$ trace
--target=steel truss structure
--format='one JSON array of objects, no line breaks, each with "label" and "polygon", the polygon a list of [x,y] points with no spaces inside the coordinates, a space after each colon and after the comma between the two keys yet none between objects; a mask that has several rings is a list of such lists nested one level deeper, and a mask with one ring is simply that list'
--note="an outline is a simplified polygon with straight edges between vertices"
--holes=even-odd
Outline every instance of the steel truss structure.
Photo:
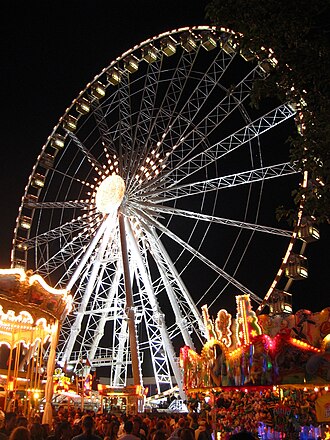
[{"label": "steel truss structure", "polygon": [[[289,104],[267,103],[259,110],[251,107],[251,95],[255,82],[265,80],[274,62],[270,53],[265,52],[264,60],[251,57],[248,62],[241,55],[238,35],[225,29],[205,26],[170,31],[143,42],[115,60],[89,83],[68,108],[47,140],[32,171],[19,209],[12,254],[12,267],[23,266],[41,274],[54,287],[70,289],[74,297],[74,311],[64,322],[58,346],[58,359],[65,363],[77,364],[86,359],[91,367],[107,367],[111,386],[124,386],[136,363],[135,381],[142,383],[144,375],[153,375],[159,393],[173,387],[173,378],[180,385],[182,380],[178,360],[178,348],[184,344],[193,347],[204,342],[205,330],[200,311],[201,301],[221,307],[221,300],[229,295],[248,293],[255,302],[261,302],[292,236],[292,232],[280,229],[272,215],[277,203],[277,194],[287,189],[288,194],[300,178],[299,170],[289,162],[285,138],[294,125],[295,108]],[[260,254],[260,237],[263,246],[268,247],[269,281],[248,287],[251,280],[251,260],[255,268],[265,263],[264,253]],[[134,343],[132,338],[132,322],[134,327]]]}]

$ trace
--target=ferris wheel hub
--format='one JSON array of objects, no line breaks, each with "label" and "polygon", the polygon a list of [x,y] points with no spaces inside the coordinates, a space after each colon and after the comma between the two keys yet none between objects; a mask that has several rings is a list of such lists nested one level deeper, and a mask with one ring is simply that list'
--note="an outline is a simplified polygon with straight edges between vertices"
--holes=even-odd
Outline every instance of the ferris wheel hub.
[{"label": "ferris wheel hub", "polygon": [[113,174],[102,181],[97,190],[95,200],[96,206],[99,211],[104,214],[108,214],[117,210],[121,203],[123,199],[125,194],[126,186],[124,181],[118,174]]}]

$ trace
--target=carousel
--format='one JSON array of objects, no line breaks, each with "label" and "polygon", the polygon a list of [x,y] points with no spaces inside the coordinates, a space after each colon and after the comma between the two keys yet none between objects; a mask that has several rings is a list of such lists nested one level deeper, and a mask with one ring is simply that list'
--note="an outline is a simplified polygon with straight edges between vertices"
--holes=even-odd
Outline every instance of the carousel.
[{"label": "carousel", "polygon": [[56,350],[61,322],[71,309],[72,297],[66,290],[58,290],[51,287],[38,275],[34,275],[21,269],[0,269],[0,334],[1,366],[0,385],[3,389],[2,404],[3,411],[20,410],[24,415],[29,416],[35,411],[38,401],[43,398],[45,403],[42,422],[50,424],[52,420],[53,375],[56,357]]}]

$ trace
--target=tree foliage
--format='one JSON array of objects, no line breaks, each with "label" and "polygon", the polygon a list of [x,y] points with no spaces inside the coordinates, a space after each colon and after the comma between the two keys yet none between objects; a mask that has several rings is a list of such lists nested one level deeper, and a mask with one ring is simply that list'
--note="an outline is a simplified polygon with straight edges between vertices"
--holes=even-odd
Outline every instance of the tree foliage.
[{"label": "tree foliage", "polygon": [[[297,1],[283,0],[270,0],[262,2],[258,0],[211,0],[206,7],[207,18],[215,24],[227,27],[241,33],[240,44],[243,48],[249,48],[260,57],[264,57],[264,51],[260,48],[265,47],[273,49],[278,65],[263,84],[257,84],[254,90],[254,100],[257,101],[265,96],[277,97],[283,101],[298,102],[297,125],[300,133],[290,139],[291,160],[297,162],[302,169],[308,171],[309,178],[307,188],[300,187],[293,195],[294,201],[298,205],[303,195],[305,213],[316,217],[318,222],[330,222],[330,83],[329,79],[330,65],[329,34],[330,0],[301,0]],[[292,211],[285,208],[279,210],[279,216],[291,217]]]}]

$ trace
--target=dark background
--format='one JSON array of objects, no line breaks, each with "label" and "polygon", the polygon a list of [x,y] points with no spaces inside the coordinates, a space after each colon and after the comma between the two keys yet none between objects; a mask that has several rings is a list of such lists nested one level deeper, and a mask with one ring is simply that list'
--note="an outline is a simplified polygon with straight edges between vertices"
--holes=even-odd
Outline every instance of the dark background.
[{"label": "dark background", "polygon": [[[209,24],[205,18],[205,2],[197,0],[179,1],[68,1],[46,2],[13,2],[2,7],[1,16],[2,41],[1,58],[1,123],[0,195],[1,205],[0,228],[0,267],[9,267],[11,243],[20,201],[30,173],[43,144],[65,109],[91,79],[115,58],[142,41],[159,33],[173,29],[192,25]],[[309,246],[306,254],[309,259],[309,279],[295,283],[292,289],[294,311],[304,307],[316,312],[329,305],[328,264],[329,226],[321,227],[321,240]]]}]

